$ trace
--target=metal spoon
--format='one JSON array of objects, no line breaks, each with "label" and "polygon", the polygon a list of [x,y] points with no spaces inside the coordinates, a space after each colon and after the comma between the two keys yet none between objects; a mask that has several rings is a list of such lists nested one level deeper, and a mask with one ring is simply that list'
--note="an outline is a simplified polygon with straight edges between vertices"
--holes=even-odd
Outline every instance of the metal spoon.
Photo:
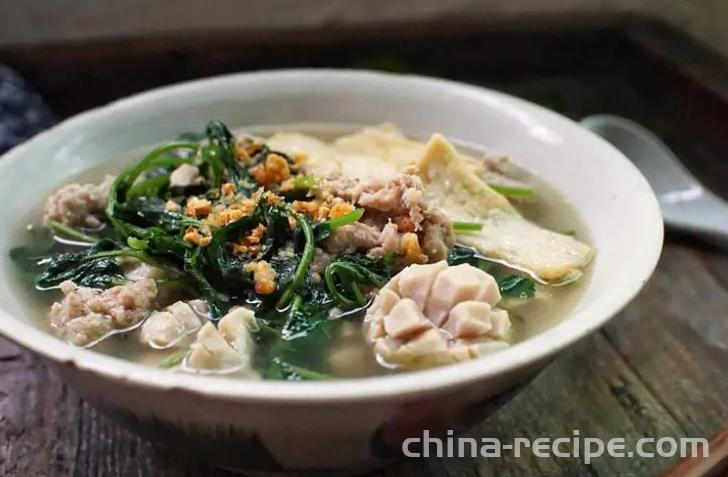
[{"label": "metal spoon", "polygon": [[700,183],[658,137],[640,125],[630,120],[617,116],[604,114],[585,117],[581,121],[582,125],[604,138],[632,160],[648,181],[658,198],[665,223],[674,229],[700,235],[723,246],[728,246],[728,202],[717,196]]}]

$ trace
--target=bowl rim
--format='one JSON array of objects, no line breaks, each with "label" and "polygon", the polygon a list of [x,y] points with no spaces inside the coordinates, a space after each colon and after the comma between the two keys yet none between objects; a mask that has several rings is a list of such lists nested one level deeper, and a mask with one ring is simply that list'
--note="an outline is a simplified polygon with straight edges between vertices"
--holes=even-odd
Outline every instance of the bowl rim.
[{"label": "bowl rim", "polygon": [[274,402],[281,404],[365,401],[403,399],[423,393],[441,392],[498,376],[544,361],[602,326],[625,306],[641,289],[654,271],[661,253],[663,240],[663,223],[657,199],[641,173],[623,154],[599,137],[568,118],[528,101],[493,90],[449,80],[428,77],[348,69],[304,68],[235,73],[182,82],[145,91],[81,113],[69,118],[0,156],[0,174],[15,161],[20,159],[31,145],[80,129],[93,122],[106,120],[120,111],[141,107],[146,102],[195,93],[215,85],[254,78],[261,80],[276,78],[293,81],[304,78],[324,80],[336,76],[340,79],[379,80],[407,83],[413,87],[421,86],[445,88],[462,94],[493,98],[539,116],[561,130],[589,136],[594,147],[613,157],[613,167],[620,167],[623,174],[631,175],[641,192],[643,218],[650,236],[643,237],[644,248],[633,253],[626,279],[614,287],[600,308],[589,313],[580,312],[535,336],[488,357],[436,368],[393,375],[318,382],[297,382],[254,380],[237,380],[219,376],[197,375],[163,370],[74,347],[0,309],[0,333],[15,343],[56,364],[77,369],[103,379],[112,379],[131,385],[159,391],[184,392],[215,399]]}]

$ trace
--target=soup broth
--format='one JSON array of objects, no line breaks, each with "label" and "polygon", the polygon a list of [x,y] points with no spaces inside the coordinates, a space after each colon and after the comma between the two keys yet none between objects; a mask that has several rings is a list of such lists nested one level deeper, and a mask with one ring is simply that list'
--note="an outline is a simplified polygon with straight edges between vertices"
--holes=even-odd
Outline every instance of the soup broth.
[{"label": "soup broth", "polygon": [[[397,373],[405,370],[377,358],[362,330],[362,322],[366,308],[343,310],[335,308],[327,321],[303,339],[288,341],[275,340],[256,345],[252,363],[253,369],[259,374],[264,374],[271,355],[278,356],[287,363],[295,363],[295,369],[302,368],[313,373],[336,378],[348,378]],[[527,300],[504,300],[501,306],[508,311],[512,325],[510,343],[518,343],[553,326],[566,317],[578,301],[588,277],[588,268],[583,277],[576,282],[562,287],[535,283],[535,296]],[[589,237],[574,209],[560,197],[559,193],[529,172],[510,163],[508,176],[531,185],[534,192],[533,198],[512,201],[515,208],[527,219],[545,228],[573,236],[583,242],[589,243]],[[181,356],[195,340],[196,333],[190,333],[171,349],[154,349],[139,339],[139,328],[104,339],[93,347],[95,351],[150,366],[176,364]],[[15,274],[16,280],[12,285],[23,298],[27,311],[39,328],[54,334],[48,318],[48,311],[52,303],[62,296],[58,291],[39,291],[32,286],[32,277],[18,270]],[[76,246],[56,241],[42,224],[42,202],[29,217],[35,217],[18,232],[19,242],[25,244],[29,250],[42,250],[52,243],[52,252],[79,250]],[[298,131],[327,142],[352,131],[351,126],[299,124],[295,125],[246,128],[245,132],[258,136],[268,136],[279,131]],[[74,183],[98,182],[107,174],[116,174],[138,160],[149,148],[137,148],[126,157],[86,172],[74,179]],[[456,142],[459,151],[476,158],[482,157],[485,150]],[[487,265],[487,272],[497,277],[513,272],[508,267],[495,263]]]}]

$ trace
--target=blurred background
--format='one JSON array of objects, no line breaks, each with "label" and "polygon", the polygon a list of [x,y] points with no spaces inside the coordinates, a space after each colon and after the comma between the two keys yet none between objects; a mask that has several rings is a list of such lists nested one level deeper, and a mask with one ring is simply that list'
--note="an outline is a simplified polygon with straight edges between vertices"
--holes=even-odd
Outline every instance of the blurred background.
[{"label": "blurred background", "polygon": [[[490,0],[370,0],[164,1],[122,0],[103,2],[88,0],[0,0],[0,62],[18,72],[37,91],[56,120],[132,93],[165,84],[217,74],[271,68],[324,66],[374,69],[445,77],[489,86],[522,96],[575,118],[595,112],[617,113],[639,120],[663,136],[679,142],[684,126],[698,127],[707,147],[722,148],[722,130],[713,121],[725,113],[723,99],[728,98],[724,55],[728,54],[728,3],[724,0],[524,0],[509,2]],[[685,114],[694,111],[698,124],[682,125],[660,120]],[[706,174],[697,174],[709,184],[716,179],[709,166]],[[711,154],[701,149],[687,155]],[[27,124],[31,129],[48,121]],[[679,150],[690,145],[672,143]],[[17,141],[25,135],[16,131]]]},{"label": "blurred background", "polygon": [[[554,1],[524,0],[509,2],[489,0],[335,0],[201,1],[193,0],[162,1],[122,0],[103,2],[88,0],[1,0],[0,5],[0,58],[33,81],[60,115],[68,114],[114,97],[159,84],[225,72],[277,67],[316,66],[359,67],[408,71],[472,80],[511,81],[522,76],[567,76],[575,72],[594,73],[630,69],[629,48],[618,40],[647,41],[643,31],[661,28],[719,54],[728,52],[728,3],[723,0],[558,0]],[[674,45],[666,45],[662,54],[673,55]]]}]

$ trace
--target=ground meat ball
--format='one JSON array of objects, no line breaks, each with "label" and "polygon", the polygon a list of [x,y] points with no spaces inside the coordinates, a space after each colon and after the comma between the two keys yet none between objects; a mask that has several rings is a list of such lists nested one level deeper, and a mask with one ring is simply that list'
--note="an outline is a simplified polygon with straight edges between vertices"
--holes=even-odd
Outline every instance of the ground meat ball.
[{"label": "ground meat ball", "polygon": [[334,255],[339,255],[356,251],[367,251],[380,245],[381,241],[381,231],[375,227],[361,222],[358,222],[337,228],[323,242],[324,251]]},{"label": "ground meat ball", "polygon": [[44,211],[44,223],[51,221],[58,221],[73,226],[82,226],[95,228],[101,225],[99,217],[103,216],[109,191],[114,180],[113,176],[107,175],[100,184],[83,184],[75,183],[67,185],[61,188],[48,198]]},{"label": "ground meat ball", "polygon": [[365,208],[388,213],[391,216],[407,214],[413,223],[415,231],[421,230],[421,225],[425,218],[423,213],[425,206],[423,199],[423,186],[420,178],[413,174],[416,172],[414,168],[410,167],[392,179],[386,182],[378,179],[374,179],[362,182],[353,188],[351,193],[357,204]]},{"label": "ground meat ball", "polygon": [[129,284],[102,290],[78,286],[71,281],[65,281],[59,286],[64,295],[62,300],[53,304],[50,314],[51,324],[57,329],[60,336],[78,347],[91,344],[113,330],[128,328],[139,323],[153,306],[157,293],[156,282],[151,279],[143,279]]},{"label": "ground meat ball", "polygon": [[449,249],[454,243],[451,221],[437,209],[429,209],[423,200],[423,186],[413,167],[409,167],[390,180],[373,179],[357,183],[349,179],[335,178],[325,183],[321,196],[331,194],[365,209],[365,215],[360,222],[336,229],[322,244],[325,251],[332,254],[339,254],[356,251],[365,252],[371,257],[377,258],[389,252],[402,257],[404,264],[434,262],[446,258]]},{"label": "ground meat ball", "polygon": [[[382,230],[381,237],[381,254],[388,253],[401,253],[401,234],[399,234],[397,224],[391,223],[386,224]],[[374,255],[380,255],[378,251]]]}]

